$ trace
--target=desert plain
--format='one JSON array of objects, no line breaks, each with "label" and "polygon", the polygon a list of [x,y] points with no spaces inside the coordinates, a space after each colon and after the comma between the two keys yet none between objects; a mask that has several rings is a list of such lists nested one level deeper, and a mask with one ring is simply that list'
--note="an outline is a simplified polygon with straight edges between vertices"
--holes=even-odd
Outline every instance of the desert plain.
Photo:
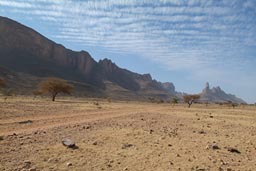
[{"label": "desert plain", "polygon": [[[245,105],[234,108],[228,106],[212,104],[207,105],[199,104],[193,104],[190,109],[184,104],[155,103],[130,101],[110,101],[103,99],[69,98],[59,97],[56,102],[51,102],[49,98],[36,98],[19,96],[0,100],[0,171],[7,171],[103,171],[191,171],[256,171],[256,106],[249,106]],[[67,148],[61,143],[65,137],[75,142],[77,148]]]}]

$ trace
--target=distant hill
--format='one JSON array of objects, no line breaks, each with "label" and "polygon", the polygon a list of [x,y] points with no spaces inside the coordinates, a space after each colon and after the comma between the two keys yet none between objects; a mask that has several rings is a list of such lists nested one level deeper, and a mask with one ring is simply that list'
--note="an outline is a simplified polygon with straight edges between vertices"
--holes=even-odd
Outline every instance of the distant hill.
[{"label": "distant hill", "polygon": [[200,100],[202,101],[213,102],[225,102],[242,103],[246,103],[245,101],[239,98],[234,95],[225,93],[219,86],[217,87],[210,88],[209,83],[206,83],[206,85],[202,92],[201,92],[200,96],[201,96]]},{"label": "distant hill", "polygon": [[[8,18],[0,17],[0,67],[8,73],[4,76],[2,73],[2,77],[6,77],[11,87],[18,83],[21,88],[18,90],[24,90],[21,92],[28,92],[24,89],[30,90],[44,77],[48,77],[53,76],[62,78],[78,84],[82,87],[77,94],[85,94],[86,90],[92,93],[100,94],[105,97],[130,98],[143,98],[154,97],[164,99],[169,99],[175,96],[175,86],[171,83],[162,83],[152,79],[150,74],[141,75],[119,67],[114,63],[108,59],[101,60],[97,62],[92,58],[88,52],[84,51],[76,52],[69,49],[48,39],[34,30]],[[91,88],[97,91],[90,91]]]}]

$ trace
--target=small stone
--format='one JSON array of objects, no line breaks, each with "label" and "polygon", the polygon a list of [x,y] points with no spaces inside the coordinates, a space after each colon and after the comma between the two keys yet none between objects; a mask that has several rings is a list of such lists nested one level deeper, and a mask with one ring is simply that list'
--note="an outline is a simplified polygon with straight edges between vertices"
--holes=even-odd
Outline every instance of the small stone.
[{"label": "small stone", "polygon": [[92,145],[97,145],[98,144],[96,140],[95,142],[92,143]]},{"label": "small stone", "polygon": [[34,168],[30,168],[29,171],[36,171],[36,168],[32,167]]},{"label": "small stone", "polygon": [[31,162],[32,161],[27,160],[24,161],[25,164],[29,164],[30,166]]},{"label": "small stone", "polygon": [[225,170],[221,167],[219,167],[219,171],[223,171]]},{"label": "small stone", "polygon": [[216,144],[215,143],[211,145],[207,145],[206,149],[210,149],[217,150],[221,148]]},{"label": "small stone", "polygon": [[126,149],[132,147],[134,145],[126,143],[122,145],[122,149]]},{"label": "small stone", "polygon": [[232,169],[231,168],[227,168],[227,171],[232,171]]},{"label": "small stone", "polygon": [[49,158],[48,161],[50,163],[58,162],[58,159],[54,158]]},{"label": "small stone", "polygon": [[213,151],[214,150],[220,149],[220,148],[217,144],[213,144],[212,147]]},{"label": "small stone", "polygon": [[227,165],[228,163],[222,160],[220,160],[221,165]]},{"label": "small stone", "polygon": [[62,140],[62,144],[67,147],[70,148],[75,148],[76,146],[74,142],[75,141],[73,141],[69,139],[66,138]]},{"label": "small stone", "polygon": [[229,147],[227,149],[229,152],[236,153],[240,154],[241,152],[235,148]]},{"label": "small stone", "polygon": [[90,129],[92,127],[90,126],[83,126],[83,129]]},{"label": "small stone", "polygon": [[150,129],[150,133],[151,135],[154,131],[155,130]]},{"label": "small stone", "polygon": [[26,121],[17,122],[20,124],[30,124],[34,122],[30,120],[26,120]]},{"label": "small stone", "polygon": [[69,162],[65,164],[69,167],[73,165],[71,164],[73,163]]},{"label": "small stone", "polygon": [[206,134],[206,132],[202,130],[201,131],[200,129],[199,134]]}]

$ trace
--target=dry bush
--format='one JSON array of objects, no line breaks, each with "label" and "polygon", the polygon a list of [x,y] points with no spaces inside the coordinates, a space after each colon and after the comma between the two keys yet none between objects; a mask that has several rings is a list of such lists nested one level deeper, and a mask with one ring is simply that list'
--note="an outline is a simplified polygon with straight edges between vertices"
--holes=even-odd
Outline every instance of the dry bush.
[{"label": "dry bush", "polygon": [[5,80],[1,79],[0,80],[0,89],[1,89],[6,87],[6,83]]}]

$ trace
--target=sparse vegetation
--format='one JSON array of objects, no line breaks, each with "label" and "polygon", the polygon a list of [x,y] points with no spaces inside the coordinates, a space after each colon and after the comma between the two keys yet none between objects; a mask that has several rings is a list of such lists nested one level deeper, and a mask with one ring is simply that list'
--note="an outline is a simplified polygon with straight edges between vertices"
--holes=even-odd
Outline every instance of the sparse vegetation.
[{"label": "sparse vegetation", "polygon": [[154,103],[155,101],[156,100],[152,97],[150,97],[148,98],[150,102]]},{"label": "sparse vegetation", "polygon": [[237,107],[239,105],[237,103],[233,103],[231,104],[233,108]]},{"label": "sparse vegetation", "polygon": [[14,93],[13,89],[7,87],[6,82],[4,79],[0,79],[0,90],[3,96],[4,96],[4,98],[5,102],[8,98],[8,97],[13,95]]},{"label": "sparse vegetation", "polygon": [[12,90],[14,89],[7,88],[5,89],[3,89],[2,92],[4,96],[12,96],[14,91]]},{"label": "sparse vegetation", "polygon": [[113,100],[109,97],[110,98],[107,98],[108,103],[111,103],[112,101]]},{"label": "sparse vegetation", "polygon": [[193,95],[185,95],[184,94],[183,99],[186,104],[187,102],[189,109],[193,103],[200,98],[200,95],[195,94]]},{"label": "sparse vegetation", "polygon": [[38,91],[36,92],[43,94],[50,94],[52,98],[52,101],[55,101],[56,96],[60,93],[71,94],[71,93],[73,89],[72,85],[68,84],[66,80],[60,79],[61,78],[50,77],[43,81],[39,84]]},{"label": "sparse vegetation", "polygon": [[175,96],[172,100],[172,104],[177,104],[179,101],[180,100],[176,97]]},{"label": "sparse vegetation", "polygon": [[6,87],[6,82],[2,79],[0,79],[0,90]]},{"label": "sparse vegetation", "polygon": [[166,102],[162,99],[160,99],[157,103],[159,104],[164,103]]},{"label": "sparse vegetation", "polygon": [[38,90],[34,90],[36,91],[33,91],[34,99],[38,96],[42,95],[42,92]]}]

